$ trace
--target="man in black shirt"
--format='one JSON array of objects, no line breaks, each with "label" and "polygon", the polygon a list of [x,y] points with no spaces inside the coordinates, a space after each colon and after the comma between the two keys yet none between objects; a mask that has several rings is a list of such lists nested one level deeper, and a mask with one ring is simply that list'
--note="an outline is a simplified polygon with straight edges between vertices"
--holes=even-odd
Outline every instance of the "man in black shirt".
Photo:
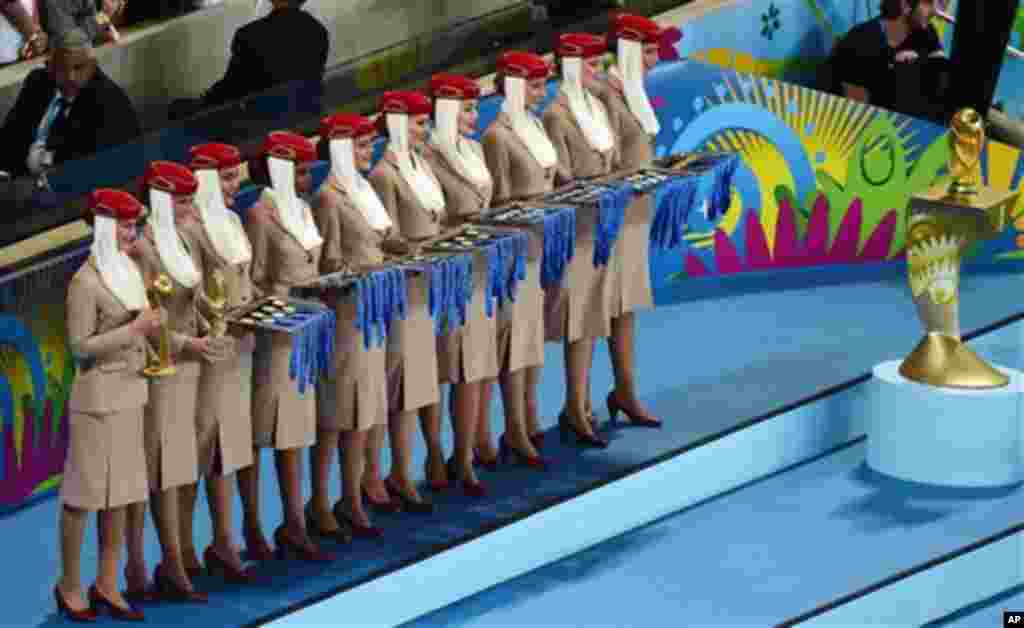
[{"label": "man in black shirt", "polygon": [[836,45],[831,59],[832,91],[848,98],[909,114],[930,117],[941,115],[939,95],[944,58],[943,48],[937,32],[930,23],[934,10],[933,0],[882,0],[881,16],[856,26]]}]

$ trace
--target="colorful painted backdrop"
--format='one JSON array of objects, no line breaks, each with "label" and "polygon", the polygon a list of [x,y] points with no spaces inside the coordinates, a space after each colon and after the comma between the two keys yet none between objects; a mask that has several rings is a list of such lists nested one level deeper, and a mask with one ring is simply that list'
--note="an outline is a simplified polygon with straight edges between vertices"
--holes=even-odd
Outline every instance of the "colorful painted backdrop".
[{"label": "colorful painted backdrop", "polygon": [[[658,155],[709,148],[738,151],[744,162],[735,179],[731,206],[724,215],[712,221],[697,208],[690,214],[686,244],[678,250],[658,252],[652,256],[652,279],[659,305],[716,295],[726,290],[774,289],[902,272],[905,206],[910,195],[934,182],[943,172],[948,147],[940,127],[830,96],[772,78],[811,68],[800,59],[823,58],[835,30],[862,20],[853,2],[840,14],[822,2],[784,2],[753,3],[736,10],[728,7],[665,37],[665,57],[685,60],[663,63],[651,76],[650,89],[663,129],[657,140]],[[28,273],[0,276],[0,439],[0,509],[21,505],[57,486],[67,440],[66,405],[73,373],[64,333],[64,289],[86,252],[82,248]],[[1024,221],[1001,236],[974,248],[968,269],[1013,268],[1024,263]],[[1000,188],[1016,187],[1024,169],[1019,150],[990,141],[982,162],[987,183]],[[493,97],[481,104],[482,125],[490,124],[500,103]],[[727,69],[699,61],[726,61]]]}]

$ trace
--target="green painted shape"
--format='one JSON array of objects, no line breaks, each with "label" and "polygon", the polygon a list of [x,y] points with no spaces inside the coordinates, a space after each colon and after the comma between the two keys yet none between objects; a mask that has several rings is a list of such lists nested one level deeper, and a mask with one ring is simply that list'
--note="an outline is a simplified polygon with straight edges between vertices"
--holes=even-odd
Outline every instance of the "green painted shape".
[{"label": "green painted shape", "polygon": [[906,208],[911,196],[935,183],[941,170],[945,167],[948,155],[948,144],[944,134],[926,149],[910,169],[903,141],[888,114],[879,111],[866,128],[854,148],[849,164],[846,183],[841,184],[825,172],[819,170],[816,177],[820,189],[828,201],[830,229],[829,246],[833,241],[845,214],[854,200],[859,198],[862,203],[862,221],[859,241],[862,245],[885,216],[894,209],[898,213],[895,233],[888,255],[892,256],[905,246]]}]

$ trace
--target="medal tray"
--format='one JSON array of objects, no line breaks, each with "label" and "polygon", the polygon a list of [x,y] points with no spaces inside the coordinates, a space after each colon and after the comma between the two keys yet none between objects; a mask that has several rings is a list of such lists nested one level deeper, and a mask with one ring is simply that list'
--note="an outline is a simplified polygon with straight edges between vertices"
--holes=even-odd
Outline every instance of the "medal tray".
[{"label": "medal tray", "polygon": [[302,327],[312,318],[324,310],[324,306],[319,303],[287,297],[268,297],[229,316],[228,323],[249,329],[280,332],[293,333]]},{"label": "medal tray", "polygon": [[471,252],[500,239],[501,235],[496,231],[480,227],[468,227],[446,237],[433,242],[424,248],[424,252],[446,254]]},{"label": "medal tray", "polygon": [[656,188],[671,179],[681,175],[677,172],[668,172],[649,169],[644,169],[620,178],[620,182],[633,185],[641,194]]},{"label": "medal tray", "polygon": [[556,191],[541,198],[542,203],[553,205],[564,204],[576,205],[597,204],[602,194],[609,192],[614,188],[606,184],[587,182],[581,182],[564,189]]},{"label": "medal tray", "polygon": [[310,281],[295,286],[293,290],[303,294],[311,294],[328,290],[334,290],[346,288],[358,280],[359,275],[348,270],[339,271],[320,276]]},{"label": "medal tray", "polygon": [[701,153],[691,153],[666,157],[655,161],[655,165],[660,168],[672,170],[679,174],[698,175],[712,169],[725,160],[735,156],[732,152],[703,152]]},{"label": "medal tray", "polygon": [[564,207],[527,207],[507,207],[499,209],[491,210],[480,217],[479,222],[484,224],[510,226],[515,225],[525,226],[532,225],[542,222],[546,217],[566,211]]}]

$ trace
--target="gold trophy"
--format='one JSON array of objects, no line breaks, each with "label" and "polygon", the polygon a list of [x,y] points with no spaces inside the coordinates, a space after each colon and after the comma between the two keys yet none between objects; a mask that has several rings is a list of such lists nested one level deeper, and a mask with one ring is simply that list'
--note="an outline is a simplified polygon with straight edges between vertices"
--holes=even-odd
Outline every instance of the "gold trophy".
[{"label": "gold trophy", "polygon": [[211,316],[210,337],[218,339],[224,337],[227,332],[226,314],[229,301],[225,277],[220,269],[214,269],[209,276],[206,288],[207,303]]},{"label": "gold trophy", "polygon": [[[150,378],[157,378],[169,376],[177,372],[171,358],[171,343],[170,330],[166,322],[161,324],[155,355],[150,348],[148,365],[143,369],[143,375]],[[173,292],[173,286],[169,277],[165,274],[160,274],[153,282],[147,292],[151,307],[158,310],[162,308],[165,301]]]},{"label": "gold trophy", "polygon": [[1007,386],[1009,379],[962,343],[960,336],[958,287],[962,252],[976,241],[994,237],[1006,228],[1011,213],[1020,192],[995,190],[982,184],[980,162],[985,139],[983,120],[973,109],[963,109],[954,116],[951,125],[948,169],[952,181],[947,185],[939,184],[911,198],[908,211],[907,240],[908,277],[915,305],[926,332],[925,336],[900,367],[900,373],[908,379],[933,386],[972,389],[990,389]]}]

